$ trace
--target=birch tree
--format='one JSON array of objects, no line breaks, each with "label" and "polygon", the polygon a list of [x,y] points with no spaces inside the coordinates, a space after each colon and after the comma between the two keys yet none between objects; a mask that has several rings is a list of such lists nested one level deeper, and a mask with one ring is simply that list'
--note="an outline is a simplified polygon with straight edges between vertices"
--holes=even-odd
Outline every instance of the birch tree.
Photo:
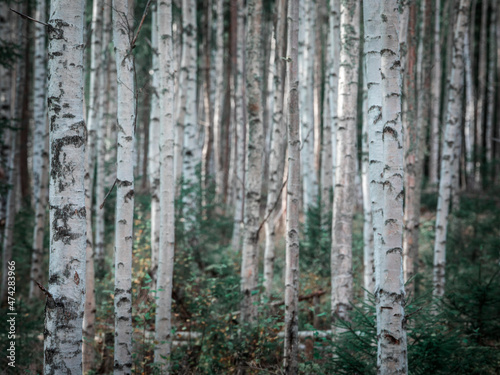
[{"label": "birch tree", "polygon": [[468,31],[470,0],[460,0],[457,19],[454,33],[453,42],[454,48],[451,75],[448,84],[448,93],[447,116],[442,147],[441,173],[436,221],[436,235],[434,245],[434,267],[433,282],[434,288],[433,292],[436,297],[443,297],[445,290],[446,241],[449,208],[452,184],[452,168],[454,160],[459,155],[455,155],[457,149],[455,146],[457,139],[457,135],[460,130],[460,121],[461,113],[463,88],[464,52],[464,41],[465,35]]},{"label": "birch tree", "polygon": [[160,139],[160,240],[158,268],[156,324],[155,340],[159,343],[155,349],[155,362],[162,364],[168,374],[171,346],[171,317],[175,232],[174,208],[175,188],[174,161],[174,149],[175,133],[173,113],[174,107],[174,67],[172,43],[173,39],[172,32],[172,4],[170,0],[158,2],[158,64],[163,68],[159,70],[158,85],[158,92]]},{"label": "birch tree", "polygon": [[271,141],[269,161],[269,183],[266,207],[266,215],[267,219],[265,223],[266,238],[264,256],[264,289],[268,297],[271,293],[274,275],[275,243],[275,226],[277,214],[276,209],[281,191],[284,171],[286,144],[284,110],[283,112],[286,67],[284,58],[287,50],[286,39],[286,28],[287,2],[283,0],[276,2],[275,21],[275,31],[274,36],[276,43],[276,52],[274,62],[276,69],[274,75],[274,108],[272,116],[272,122]]},{"label": "birch tree", "polygon": [[48,375],[57,373],[82,374],[82,323],[85,293],[86,212],[84,182],[85,167],[84,163],[86,130],[84,119],[83,96],[84,79],[83,68],[83,39],[84,1],[71,1],[52,0],[50,8],[48,57],[49,61],[48,107],[50,122],[50,254],[48,290],[45,313],[44,346],[44,373]]},{"label": "birch tree", "polygon": [[[35,205],[35,226],[33,236],[33,249],[30,274],[30,290],[29,294],[30,298],[41,297],[41,291],[33,280],[41,281],[42,269],[43,242],[45,232],[46,210],[48,195],[48,134],[46,104],[46,89],[47,71],[45,53],[46,55],[46,26],[36,23],[35,26],[35,37],[33,99],[33,117],[34,121],[32,166],[33,168],[33,194]],[[35,19],[41,20],[45,20],[46,10],[45,1],[39,0],[36,3],[36,8]]]},{"label": "birch tree", "polygon": [[333,206],[332,237],[331,259],[332,305],[332,317],[333,323],[338,319],[348,319],[348,314],[352,297],[352,224],[356,193],[354,184],[356,171],[356,137],[359,55],[359,31],[360,11],[357,2],[340,3],[340,39],[341,43],[340,52],[337,114],[338,120],[337,135],[335,179],[335,190]]},{"label": "birch tree", "polygon": [[288,65],[287,77],[288,83],[288,156],[287,203],[286,224],[285,306],[284,370],[285,374],[298,375],[298,352],[299,348],[298,325],[299,305],[298,301],[299,291],[299,218],[301,199],[300,163],[301,159],[299,96],[299,79],[298,68],[299,58],[298,54],[299,14],[299,0],[290,0],[288,4]]},{"label": "birch tree", "polygon": [[116,182],[117,188],[115,226],[115,282],[114,305],[115,311],[114,374],[130,374],[132,366],[132,297],[131,293],[132,283],[133,214],[134,206],[134,176],[133,172],[135,125],[136,116],[135,109],[134,65],[129,36],[130,29],[127,18],[129,13],[128,3],[120,0],[113,0],[113,35],[117,72],[117,117],[118,123],[117,146],[117,175]]},{"label": "birch tree", "polygon": [[[371,48],[367,46],[366,54],[368,93],[368,108],[370,119],[369,144],[369,154],[370,196],[372,203],[375,252],[375,295],[377,318],[377,339],[378,343],[377,370],[378,374],[398,374],[407,373],[406,352],[406,334],[404,324],[404,289],[402,259],[403,201],[403,148],[401,116],[401,71],[398,31],[400,19],[396,0],[386,2],[368,1],[364,2],[366,39],[373,42]],[[368,23],[370,13],[373,18]]]},{"label": "birch tree", "polygon": [[241,276],[241,289],[243,297],[241,304],[241,318],[243,322],[254,322],[257,316],[257,306],[253,303],[257,302],[258,270],[258,246],[260,219],[259,211],[260,207],[262,178],[262,165],[264,138],[262,116],[262,106],[261,71],[260,38],[261,34],[262,0],[248,0],[247,4],[248,14],[248,23],[246,35],[246,60],[247,64],[246,77],[246,92],[247,98],[246,105],[248,116],[246,155],[244,225]]},{"label": "birch tree", "polygon": [[232,247],[235,252],[239,251],[241,247],[241,230],[243,222],[243,213],[245,201],[244,197],[245,191],[245,167],[246,163],[245,159],[247,119],[245,111],[246,93],[244,81],[245,69],[245,52],[246,8],[244,0],[237,0],[237,52],[237,63],[235,75],[235,134],[236,142],[234,143],[235,151],[235,160],[234,197],[234,204],[235,208],[234,213],[232,241]]}]

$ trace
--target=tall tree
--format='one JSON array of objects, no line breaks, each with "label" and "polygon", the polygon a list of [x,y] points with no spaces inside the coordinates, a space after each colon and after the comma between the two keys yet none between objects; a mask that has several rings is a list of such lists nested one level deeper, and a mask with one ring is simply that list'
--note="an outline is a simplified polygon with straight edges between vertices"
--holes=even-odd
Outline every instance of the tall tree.
[{"label": "tall tree", "polygon": [[436,234],[434,246],[434,273],[433,277],[434,291],[434,295],[438,297],[443,297],[445,290],[446,242],[449,208],[452,183],[452,168],[454,160],[459,155],[455,155],[457,148],[455,147],[460,129],[460,120],[462,113],[463,78],[464,62],[464,41],[465,35],[468,31],[469,19],[470,0],[460,0],[457,19],[454,31],[453,45],[454,45],[451,75],[448,84],[448,93],[447,118],[443,140],[442,148],[441,175],[439,186],[439,193],[436,223]]},{"label": "tall tree", "polygon": [[239,252],[241,245],[241,231],[243,220],[243,213],[245,202],[244,196],[245,192],[245,168],[246,162],[245,158],[246,140],[247,118],[245,109],[246,95],[246,91],[244,82],[245,72],[245,49],[246,9],[244,0],[233,0],[237,2],[237,32],[236,65],[234,73],[235,89],[235,116],[234,137],[235,141],[233,145],[235,152],[235,164],[233,180],[234,201],[235,208],[234,213],[232,243],[232,247],[235,252]]},{"label": "tall tree", "polygon": [[[386,2],[368,1],[364,2],[364,9],[373,11],[374,20],[382,20],[377,27],[366,28],[367,38],[373,40],[375,44],[365,53],[368,57],[373,50],[373,59],[367,59],[368,89],[368,101],[369,113],[374,122],[370,122],[369,141],[369,156],[370,194],[372,205],[374,236],[375,278],[375,299],[376,303],[378,352],[377,357],[377,372],[381,374],[407,374],[406,349],[406,333],[404,325],[404,292],[402,252],[403,212],[403,148],[401,114],[401,79],[400,46],[398,37],[400,17],[396,0]],[[370,81],[373,74],[374,84]]]},{"label": "tall tree", "polygon": [[275,29],[274,36],[276,44],[276,52],[274,62],[275,66],[274,79],[274,108],[272,118],[271,144],[270,149],[269,164],[269,182],[266,209],[266,220],[265,224],[266,238],[264,256],[264,288],[267,295],[270,296],[274,277],[275,239],[275,229],[277,214],[278,201],[282,191],[282,184],[284,172],[286,144],[286,134],[284,113],[284,98],[286,66],[286,61],[282,58],[286,56],[287,46],[286,42],[287,34],[286,23],[287,7],[288,3],[284,0],[276,1],[275,22]]},{"label": "tall tree", "polygon": [[[486,160],[488,167],[491,168],[493,160],[493,146],[494,130],[495,98],[495,88],[496,66],[498,63],[496,60],[496,50],[498,41],[496,41],[496,32],[498,12],[498,1],[492,1],[490,14],[491,18],[489,25],[488,50],[487,87],[487,93],[486,102],[487,106],[486,115],[485,138],[485,143]],[[488,180],[492,176],[490,169],[488,171]]]},{"label": "tall tree", "polygon": [[241,304],[241,317],[243,322],[254,322],[257,316],[256,295],[258,283],[258,246],[260,219],[259,212],[260,208],[262,177],[262,165],[264,138],[262,116],[262,105],[261,68],[261,45],[260,41],[262,21],[262,0],[249,0],[247,3],[248,11],[247,15],[248,21],[246,36],[246,60],[247,64],[246,77],[246,90],[247,100],[246,105],[248,116],[248,126],[247,130],[245,191],[244,224],[241,276],[241,289],[243,296]]},{"label": "tall tree", "polygon": [[132,365],[132,297],[131,293],[132,283],[133,214],[134,208],[134,145],[136,113],[134,75],[134,64],[129,35],[130,31],[128,3],[120,0],[113,0],[113,35],[117,72],[117,119],[118,123],[117,146],[117,174],[116,183],[117,187],[115,225],[115,282],[114,305],[115,311],[114,374],[130,374]]},{"label": "tall tree", "polygon": [[299,58],[298,53],[299,47],[298,43],[299,31],[299,0],[290,0],[288,6],[288,69],[287,73],[288,87],[288,160],[286,231],[285,302],[285,329],[284,352],[284,369],[286,374],[294,375],[298,374],[298,359],[299,347],[298,326],[299,306],[298,302],[299,288],[299,219],[301,200],[301,181],[300,177],[301,157],[299,97],[299,76],[298,72]]},{"label": "tall tree", "polygon": [[85,295],[86,225],[86,213],[84,184],[86,131],[84,119],[83,96],[84,79],[83,68],[83,39],[84,1],[71,1],[52,0],[50,8],[48,57],[49,61],[48,107],[50,123],[50,254],[48,290],[45,314],[44,373],[48,375],[63,372],[67,374],[82,374],[82,321]]},{"label": "tall tree", "polygon": [[160,237],[158,267],[156,326],[155,338],[159,345],[155,349],[155,362],[163,364],[168,374],[171,346],[171,314],[175,232],[174,227],[175,223],[174,216],[175,183],[174,164],[174,150],[175,132],[173,112],[174,108],[174,67],[172,41],[172,4],[170,0],[159,1],[157,18],[158,24],[158,65],[163,68],[159,70],[158,85],[158,92],[160,139],[160,213]]},{"label": "tall tree", "polygon": [[358,84],[359,58],[359,32],[360,12],[359,5],[355,2],[346,3],[342,2],[340,6],[340,37],[341,45],[340,50],[337,115],[338,119],[337,135],[335,179],[335,190],[333,206],[332,235],[331,262],[331,279],[332,285],[331,308],[333,323],[338,319],[348,319],[348,313],[351,307],[353,277],[352,272],[352,229],[353,213],[355,205],[355,189],[356,161],[357,157],[356,144]]}]

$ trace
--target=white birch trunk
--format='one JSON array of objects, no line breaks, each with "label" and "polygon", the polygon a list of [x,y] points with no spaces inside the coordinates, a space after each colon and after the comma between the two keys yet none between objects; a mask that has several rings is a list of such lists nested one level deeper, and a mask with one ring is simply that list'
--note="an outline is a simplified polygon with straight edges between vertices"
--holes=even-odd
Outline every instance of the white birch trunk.
[{"label": "white birch trunk", "polygon": [[464,36],[468,32],[470,0],[460,0],[453,41],[454,49],[451,76],[448,85],[448,93],[447,118],[442,148],[441,173],[436,223],[436,234],[434,246],[434,268],[433,283],[434,287],[433,294],[437,297],[443,297],[445,290],[446,241],[449,208],[452,183],[452,175],[453,163],[456,156],[456,143],[460,129],[460,118],[462,114],[462,101],[463,81],[464,59],[463,55],[464,51]]},{"label": "white birch trunk", "polygon": [[464,59],[465,81],[465,121],[464,128],[466,176],[469,187],[474,185],[474,154],[475,134],[474,130],[475,106],[475,100],[473,86],[472,64],[471,57],[470,33],[464,36]]},{"label": "white birch trunk", "polygon": [[429,164],[429,183],[432,185],[438,185],[439,167],[439,141],[441,117],[440,116],[441,94],[442,71],[441,52],[442,48],[440,40],[441,36],[440,30],[440,10],[441,0],[435,0],[434,9],[434,30],[433,61],[431,91],[432,99],[430,141]]},{"label": "white birch trunk", "polygon": [[[397,37],[400,17],[396,0],[392,0],[379,4],[376,0],[364,3],[365,9],[378,8],[374,15],[376,21],[382,20],[375,29],[376,34],[369,37],[380,37],[379,45],[380,55],[373,60],[374,66],[367,65],[367,71],[380,69],[380,76],[377,87],[380,97],[380,113],[374,120],[369,133],[370,185],[370,194],[372,206],[375,246],[375,295],[377,318],[377,374],[407,374],[406,345],[406,333],[404,323],[404,291],[402,245],[403,223],[403,140],[401,114],[401,83],[400,42]],[[373,91],[368,79],[369,103],[370,111],[378,112],[378,105],[371,102]]]},{"label": "white birch trunk", "polygon": [[243,213],[245,202],[244,196],[245,192],[245,162],[246,134],[247,122],[245,109],[246,97],[246,88],[244,83],[245,71],[245,52],[246,45],[245,41],[246,9],[245,4],[243,0],[238,0],[237,45],[237,64],[235,80],[235,106],[236,118],[235,133],[236,141],[234,145],[235,149],[235,171],[234,192],[235,196],[234,200],[235,204],[234,219],[232,239],[232,250],[239,253],[241,246],[241,231],[243,223]]},{"label": "white birch trunk", "polygon": [[213,132],[214,139],[213,144],[215,171],[216,194],[220,197],[223,192],[224,184],[224,167],[222,161],[222,115],[224,96],[224,19],[223,14],[224,6],[224,0],[216,0],[216,34],[215,43],[216,47],[215,60],[215,96],[213,122],[214,127]]},{"label": "white birch trunk", "polygon": [[278,210],[284,172],[286,141],[286,135],[285,120],[283,112],[284,104],[284,88],[286,69],[286,62],[283,58],[286,54],[286,25],[287,3],[285,0],[281,0],[276,3],[275,31],[274,36],[276,44],[276,50],[274,62],[275,66],[274,77],[274,105],[272,116],[272,122],[271,141],[269,161],[269,178],[268,193],[266,207],[266,215],[267,219],[265,223],[266,238],[264,256],[264,289],[267,296],[271,296],[274,274],[275,246],[275,227]]},{"label": "white birch trunk", "polygon": [[241,275],[241,290],[243,297],[241,304],[241,321],[254,323],[257,317],[257,308],[254,304],[257,300],[258,272],[259,261],[258,256],[259,249],[258,245],[259,235],[260,217],[259,213],[260,207],[262,179],[262,163],[264,143],[262,112],[262,88],[260,84],[261,64],[260,44],[262,20],[262,0],[249,0],[247,4],[248,8],[248,24],[246,36],[246,59],[247,63],[246,80],[247,98],[246,105],[248,117],[246,160],[244,223]]},{"label": "white birch trunk", "polygon": [[114,374],[130,374],[132,370],[132,289],[132,258],[133,236],[134,186],[134,176],[133,172],[135,127],[136,116],[133,57],[131,50],[127,17],[129,13],[127,2],[113,0],[113,35],[117,72],[117,117],[118,123],[117,146],[117,187],[115,229],[115,286],[114,301],[115,311]]},{"label": "white birch trunk", "polygon": [[[158,58],[158,6],[152,15],[152,69],[151,106],[150,121],[149,144],[149,159],[148,172],[151,192],[151,263],[152,279],[156,282],[159,252],[160,230],[160,199],[159,195],[160,175],[160,159],[159,139],[160,135],[159,86],[159,76],[160,72]],[[157,289],[155,284],[152,289]]]},{"label": "white birch trunk", "polygon": [[487,75],[488,73],[487,84],[487,112],[486,119],[485,140],[486,162],[488,166],[488,181],[492,175],[493,149],[494,127],[495,99],[495,88],[496,66],[496,50],[497,46],[496,35],[496,27],[498,14],[498,1],[493,0],[491,8],[491,18],[489,26],[489,37],[488,42],[489,46],[488,49],[489,53]]},{"label": "white birch trunk", "polygon": [[83,95],[84,80],[83,67],[83,55],[84,1],[71,1],[52,0],[51,4],[48,54],[49,60],[48,108],[50,123],[50,254],[48,292],[45,314],[44,363],[44,373],[48,375],[57,373],[82,374],[82,321],[84,308],[86,264],[86,215],[84,182],[86,129],[84,120]]},{"label": "white birch trunk", "polygon": [[314,75],[315,45],[315,35],[314,31],[315,9],[316,4],[314,0],[301,0],[301,9],[300,14],[301,18],[299,36],[299,72],[301,89],[299,90],[301,109],[301,155],[301,173],[303,184],[303,209],[305,214],[313,206],[317,204],[318,189],[314,155]]},{"label": "white birch trunk", "polygon": [[335,190],[333,206],[331,262],[331,280],[332,284],[331,307],[333,325],[337,319],[343,320],[348,319],[348,314],[351,309],[353,277],[352,272],[352,222],[356,199],[355,182],[357,153],[356,151],[358,78],[359,62],[359,34],[360,10],[357,3],[341,3],[340,10],[340,33],[341,47],[340,51],[337,117],[338,117],[335,178]]},{"label": "white birch trunk", "polygon": [[487,35],[488,13],[488,0],[482,0],[481,5],[482,4],[480,30],[479,51],[477,97],[477,105],[475,141],[476,150],[475,177],[475,189],[481,189],[482,177],[482,162],[484,158],[484,129],[485,125],[484,118],[485,118],[484,114],[486,107],[486,96],[487,62]]},{"label": "white birch trunk", "polygon": [[[43,247],[43,242],[45,230],[46,210],[48,195],[48,134],[46,104],[46,95],[47,75],[46,60],[45,56],[46,52],[46,26],[36,23],[35,26],[35,37],[33,99],[33,117],[34,121],[32,165],[33,173],[33,201],[35,209],[35,226],[33,238],[33,249],[30,276],[30,287],[29,298],[41,297],[41,291],[33,280],[41,282]],[[45,20],[46,14],[45,0],[37,0],[36,7],[35,19],[41,20]]]},{"label": "white birch trunk", "polygon": [[162,364],[166,373],[168,373],[172,338],[171,333],[172,324],[171,319],[172,293],[174,258],[175,228],[174,209],[175,187],[174,162],[174,150],[175,132],[173,112],[174,108],[174,72],[172,22],[172,2],[168,0],[158,3],[158,65],[162,67],[158,77],[158,92],[160,139],[160,207],[160,242],[158,266],[156,325],[155,339],[158,343],[155,349],[155,362]]},{"label": "white birch trunk", "polygon": [[[198,145],[199,137],[199,127],[197,121],[197,109],[195,104],[197,97],[197,35],[196,2],[193,0],[182,0],[182,18],[184,35],[181,68],[181,89],[183,90],[184,100],[182,109],[183,115],[183,121],[180,125],[183,129],[184,143],[183,141],[182,164],[182,175],[184,184],[188,187],[192,187],[197,183],[196,168],[201,162],[201,150]],[[188,231],[195,219],[194,215],[198,212],[195,207],[196,201],[196,197],[195,193],[192,189],[183,197],[183,217],[185,220],[185,229]]]},{"label": "white birch trunk", "polygon": [[[47,132],[46,121],[46,80],[47,76],[46,67],[46,57],[45,59],[46,49],[45,41],[46,35],[46,26],[35,22],[35,41],[33,83],[33,118],[34,122],[33,141],[32,171],[33,185],[33,207],[37,206],[38,201],[42,198],[40,194],[42,174],[41,170],[44,164],[45,140]],[[36,0],[36,6],[35,19],[45,22],[46,14],[45,0]]]},{"label": "white birch trunk", "polygon": [[286,235],[285,295],[285,328],[284,351],[284,373],[291,375],[298,374],[299,337],[298,328],[299,305],[298,301],[299,291],[299,235],[300,229],[299,219],[301,203],[301,178],[300,174],[301,158],[299,95],[299,81],[298,66],[300,62],[298,54],[299,18],[299,0],[291,0],[288,4],[288,46],[287,63],[288,99],[288,169],[287,192]]},{"label": "white birch trunk", "polygon": [[331,123],[332,171],[332,186],[335,191],[336,160],[337,140],[337,123],[338,119],[337,114],[338,92],[338,77],[340,57],[340,0],[329,0],[330,7],[329,16],[329,23],[328,44],[332,47],[328,49],[328,58],[327,66],[329,66],[328,75],[328,89],[329,111],[329,120]]}]

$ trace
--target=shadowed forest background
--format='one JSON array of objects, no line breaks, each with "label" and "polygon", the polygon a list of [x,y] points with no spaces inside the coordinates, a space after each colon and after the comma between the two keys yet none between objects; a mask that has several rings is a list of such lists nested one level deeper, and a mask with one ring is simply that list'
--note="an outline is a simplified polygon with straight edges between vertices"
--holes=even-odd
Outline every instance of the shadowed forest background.
[{"label": "shadowed forest background", "polygon": [[[82,109],[84,128],[70,148],[86,147],[78,157],[82,163],[80,180],[84,215],[74,210],[86,229],[81,236],[86,273],[68,272],[68,279],[87,292],[79,322],[84,374],[117,374],[115,318],[120,304],[116,261],[122,247],[130,250],[130,285],[131,343],[126,361],[132,374],[387,374],[377,351],[382,338],[408,356],[404,374],[500,374],[500,4],[495,0],[348,0],[148,0],[86,0],[80,48],[83,52],[82,94],[75,94]],[[60,0],[0,1],[0,231],[2,251],[0,333],[2,370],[6,373],[44,374],[44,335],[55,295],[49,271],[56,261],[49,256],[59,237],[70,247],[72,215],[56,218],[51,194],[58,189],[54,181],[68,168],[65,148],[50,137],[63,105],[52,95],[50,61],[60,57],[51,48],[56,30],[49,9]],[[396,273],[402,289],[392,301],[401,311],[402,337],[380,330],[381,279],[376,270],[384,262],[377,230],[393,223],[376,215],[392,205],[372,197],[372,185],[387,186],[373,169],[381,161],[380,176],[393,167],[391,151],[374,151],[377,121],[388,119],[386,98],[398,96],[397,130],[389,132],[401,149],[395,172],[403,184],[394,201],[400,202]],[[171,300],[171,336],[161,344],[157,337],[162,286],[164,243],[168,242],[174,252]],[[298,142],[294,143],[291,92],[293,25],[298,26],[297,57]],[[16,307],[16,369],[7,366],[7,313]],[[299,261],[289,263],[290,224],[291,194],[295,199]],[[296,266],[295,306],[285,296],[286,285],[294,284],[284,275]],[[395,31],[386,28],[386,5],[397,7]],[[163,32],[160,5],[168,3],[172,26]],[[295,326],[298,352],[294,371],[294,352],[285,345]],[[397,71],[395,90],[384,88],[385,71]],[[15,261],[15,292],[8,288],[8,265]],[[397,35],[396,52],[383,48],[388,39],[377,35]],[[168,359],[154,352],[168,340]],[[125,82],[116,55],[128,69],[130,81]],[[172,204],[166,210],[161,195],[171,192]],[[127,47],[120,51],[116,29],[121,31]],[[299,185],[290,185],[294,169],[300,174]],[[172,126],[170,136],[163,131],[167,116]],[[386,121],[379,144],[387,145]],[[397,60],[384,67],[384,61],[394,55]],[[129,182],[119,170],[128,167]],[[117,231],[126,226],[123,243]],[[162,51],[166,39],[173,48]],[[133,222],[124,218],[128,207]],[[298,20],[291,9],[298,5]],[[284,311],[295,311],[293,320]]]}]

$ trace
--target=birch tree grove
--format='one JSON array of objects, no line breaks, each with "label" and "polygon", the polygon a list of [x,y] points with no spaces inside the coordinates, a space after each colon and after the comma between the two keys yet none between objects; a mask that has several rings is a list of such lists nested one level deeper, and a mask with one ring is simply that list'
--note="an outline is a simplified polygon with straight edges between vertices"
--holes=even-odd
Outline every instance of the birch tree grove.
[{"label": "birch tree grove", "polygon": [[359,33],[360,11],[357,2],[341,3],[340,10],[340,39],[341,43],[339,72],[337,117],[338,117],[334,198],[333,208],[331,262],[332,300],[332,318],[334,323],[337,319],[348,319],[348,313],[352,296],[353,281],[352,270],[352,229],[353,211],[355,204],[355,187],[354,183],[356,171],[356,135],[359,53]]},{"label": "birch tree grove", "polygon": [[285,309],[284,369],[286,374],[298,375],[298,357],[299,351],[298,320],[299,270],[299,213],[301,201],[300,191],[301,187],[300,173],[301,159],[299,96],[299,79],[298,70],[299,58],[298,54],[299,20],[299,0],[291,0],[288,4],[288,53],[287,76],[289,93],[288,94],[288,152],[287,208],[286,233]]},{"label": "birch tree grove", "polygon": [[160,215],[160,240],[158,266],[156,325],[155,337],[158,344],[155,350],[155,361],[164,365],[168,374],[171,346],[171,331],[172,327],[171,316],[174,257],[174,238],[175,234],[174,221],[175,178],[174,169],[174,149],[175,133],[173,113],[174,95],[174,68],[172,44],[172,1],[160,1],[158,5],[158,63],[163,69],[159,70],[158,85],[160,116],[159,120],[160,134]]},{"label": "birch tree grove", "polygon": [[246,87],[248,120],[246,154],[244,225],[241,276],[241,289],[243,297],[241,304],[241,318],[243,322],[254,322],[257,316],[257,307],[253,303],[257,301],[258,267],[258,256],[260,217],[259,213],[261,196],[262,174],[262,162],[264,141],[263,137],[262,106],[262,90],[260,84],[260,65],[261,61],[260,46],[262,11],[262,0],[249,0],[247,4],[248,18],[246,37],[246,61],[247,65],[246,78]]},{"label": "birch tree grove", "polygon": [[128,19],[129,10],[127,2],[117,0],[113,0],[113,38],[117,70],[117,117],[118,123],[117,146],[117,172],[116,183],[117,189],[115,225],[115,288],[114,299],[115,317],[114,374],[130,374],[132,370],[132,297],[131,293],[132,283],[133,212],[134,208],[134,176],[133,169],[135,124],[136,118],[134,74],[134,65],[129,36],[130,30]]},{"label": "birch tree grove", "polygon": [[44,374],[58,374],[56,373],[82,374],[82,321],[85,295],[86,219],[84,180],[85,167],[84,162],[86,133],[83,109],[83,27],[84,1],[74,1],[70,3],[58,0],[51,1],[48,55],[49,63],[48,107],[50,122],[50,251],[49,282],[45,314],[44,349]]},{"label": "birch tree grove", "polygon": [[439,195],[436,222],[436,235],[434,247],[434,276],[433,274],[434,295],[438,297],[443,297],[445,290],[446,241],[450,200],[452,184],[452,168],[454,160],[460,156],[455,155],[457,135],[460,130],[460,109],[462,105],[462,101],[464,61],[464,42],[465,34],[468,32],[470,0],[460,0],[456,25],[454,31],[453,44],[454,46],[451,76],[448,85],[448,103],[441,163],[441,176],[439,186]]}]

